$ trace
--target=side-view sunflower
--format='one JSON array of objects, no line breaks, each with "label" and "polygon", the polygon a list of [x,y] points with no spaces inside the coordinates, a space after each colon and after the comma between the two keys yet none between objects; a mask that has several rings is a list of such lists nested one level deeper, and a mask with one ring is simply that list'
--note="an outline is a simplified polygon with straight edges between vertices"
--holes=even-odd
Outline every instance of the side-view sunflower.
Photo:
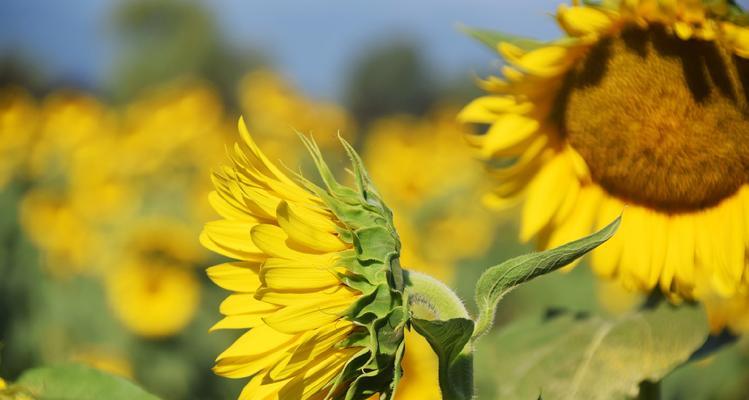
[{"label": "side-view sunflower", "polygon": [[250,136],[241,118],[239,128],[242,141],[230,151],[231,164],[212,175],[216,189],[208,199],[223,219],[207,223],[201,237],[202,244],[209,249],[236,260],[209,268],[208,275],[219,286],[233,292],[219,307],[224,318],[212,328],[249,330],[218,356],[214,370],[219,375],[232,378],[250,378],[239,399],[366,399],[379,394],[381,399],[390,399],[401,374],[400,362],[404,351],[404,333],[409,313],[403,297],[404,277],[399,264],[400,243],[393,226],[391,213],[373,187],[356,152],[342,140],[352,160],[356,189],[340,185],[328,168],[314,142],[303,138],[324,182],[321,187],[298,175],[293,180],[267,159]]},{"label": "side-view sunflower", "polygon": [[[555,17],[567,36],[547,43],[504,36],[491,36],[506,63],[502,78],[492,77],[480,83],[489,94],[473,101],[458,115],[462,121],[490,126],[485,134],[472,137],[483,156],[490,160],[497,183],[489,202],[501,207],[524,197],[521,239],[537,238],[542,248],[554,247],[603,225],[627,206],[619,234],[592,254],[592,266],[599,275],[617,279],[627,288],[648,291],[658,287],[673,300],[699,298],[711,309],[725,302],[744,304],[749,292],[749,270],[746,255],[749,248],[749,29],[747,16],[727,1],[672,0],[621,0],[560,6]],[[732,319],[713,311],[711,321],[715,330]],[[748,315],[745,308],[732,318]]]}]

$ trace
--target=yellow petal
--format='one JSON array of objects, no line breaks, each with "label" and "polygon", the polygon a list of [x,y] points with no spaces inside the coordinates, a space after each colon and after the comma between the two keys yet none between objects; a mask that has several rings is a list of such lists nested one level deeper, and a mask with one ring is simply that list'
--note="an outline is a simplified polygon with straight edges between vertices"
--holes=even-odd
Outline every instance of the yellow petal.
[{"label": "yellow petal", "polygon": [[340,251],[348,248],[347,244],[340,240],[337,234],[331,232],[331,228],[335,233],[335,224],[316,213],[302,209],[304,208],[290,206],[288,202],[282,201],[278,206],[276,213],[280,227],[284,230],[290,239],[302,246],[323,253]]},{"label": "yellow petal", "polygon": [[255,298],[252,294],[231,294],[220,305],[220,312],[224,315],[247,314],[261,314],[265,315],[273,312],[281,308],[279,306],[264,302]]},{"label": "yellow petal", "polygon": [[266,325],[261,325],[252,329],[241,336],[221,354],[217,357],[217,361],[233,358],[243,358],[239,361],[250,361],[254,359],[260,359],[267,355],[280,353],[285,349],[294,344],[295,340],[299,339],[300,335],[293,335],[280,332]]},{"label": "yellow petal", "polygon": [[508,113],[521,114],[525,114],[531,111],[534,106],[529,102],[518,103],[516,96],[508,96],[484,96],[473,100],[461,110],[457,117],[460,122],[484,123],[489,124],[495,122],[500,114]]},{"label": "yellow petal", "polygon": [[260,287],[259,268],[259,264],[253,263],[235,262],[231,262],[209,267],[207,270],[207,274],[212,281],[220,287],[232,291],[246,293],[254,293]]},{"label": "yellow petal", "polygon": [[243,141],[250,151],[248,155],[253,157],[258,164],[257,167],[266,169],[268,174],[279,181],[292,186],[296,186],[296,184],[284,174],[272,163],[268,159],[253,140],[245,124],[243,117],[240,117],[238,124],[238,130]]},{"label": "yellow petal", "polygon": [[213,251],[228,257],[249,261],[258,261],[264,258],[259,248],[255,246],[251,238],[251,230],[256,224],[252,222],[229,220],[218,220],[209,222],[206,224],[200,236],[200,242],[207,248]]},{"label": "yellow petal", "polygon": [[[616,234],[606,242],[601,245],[592,252],[592,266],[596,273],[605,277],[611,277],[615,274],[620,261],[624,243],[622,235]],[[596,225],[597,230],[602,228],[613,221],[616,217],[623,213],[622,220],[628,219],[627,211],[619,200],[607,196],[602,202]]]},{"label": "yellow petal", "polygon": [[263,382],[267,375],[263,374],[259,374],[254,376],[253,376],[249,383],[244,387],[239,396],[239,400],[280,400],[279,392],[290,380],[290,379],[282,381],[273,381]]},{"label": "yellow petal", "polygon": [[636,206],[628,208],[622,222],[617,235],[621,236],[623,241],[619,271],[620,279],[627,290],[646,290],[651,288],[649,280],[651,264],[651,251],[652,241],[650,237],[652,232],[648,222],[647,210]]},{"label": "yellow petal", "polygon": [[244,207],[237,205],[237,202],[229,202],[217,192],[213,190],[208,197],[209,203],[214,210],[222,217],[226,219],[246,221],[258,222],[260,221]]},{"label": "yellow petal", "polygon": [[325,353],[332,351],[340,351],[334,346],[347,337],[353,329],[353,324],[344,321],[334,324],[329,324],[307,335],[297,347],[282,358],[268,373],[273,380],[282,380],[291,377],[301,371],[319,363],[321,358],[325,358]]},{"label": "yellow petal", "polygon": [[293,399],[308,400],[317,394],[337,376],[345,365],[358,351],[358,349],[341,349],[329,353],[315,365],[304,371],[302,375],[298,375],[288,383],[279,391],[279,399]]},{"label": "yellow petal", "polygon": [[351,297],[358,295],[358,292],[348,287],[341,285],[337,285],[325,289],[314,291],[306,289],[302,290],[294,289],[263,288],[255,293],[255,297],[265,302],[286,306],[312,302],[323,296],[329,296],[330,298]]},{"label": "yellow petal", "polygon": [[289,334],[294,334],[318,328],[326,324],[331,323],[339,319],[344,311],[352,304],[355,298],[348,298],[333,300],[324,297],[320,301],[288,306],[262,319],[275,330]]},{"label": "yellow petal", "polygon": [[506,43],[501,43],[499,48],[500,52],[507,61],[516,67],[535,76],[542,77],[552,77],[560,75],[568,70],[570,64],[573,59],[571,49],[564,46],[552,45],[543,47],[526,52],[518,51],[517,46],[510,46]]},{"label": "yellow petal", "polygon": [[579,37],[590,35],[597,35],[603,33],[612,25],[612,21],[607,14],[594,8],[586,6],[577,6],[569,7],[565,5],[561,5],[558,10],[557,15],[557,20],[562,28],[570,35]]},{"label": "yellow petal", "polygon": [[483,146],[481,150],[482,157],[489,158],[498,154],[500,155],[512,150],[521,145],[526,144],[529,140],[533,138],[538,131],[540,125],[537,120],[516,114],[504,114],[497,117],[496,121],[489,129],[483,139]]},{"label": "yellow petal", "polygon": [[338,286],[341,282],[336,273],[345,271],[328,264],[324,264],[322,259],[316,263],[310,263],[310,260],[290,260],[278,258],[270,258],[264,264],[260,272],[260,279],[266,287],[278,290],[300,290],[311,291]]},{"label": "yellow petal", "polygon": [[650,260],[651,261],[650,274],[648,278],[648,284],[650,288],[654,287],[661,280],[661,276],[666,273],[665,268],[665,261],[667,248],[668,232],[668,216],[655,212],[651,212],[649,216],[650,224],[652,245],[651,246],[652,252]]},{"label": "yellow petal", "polygon": [[278,226],[267,224],[261,224],[254,227],[251,232],[252,241],[261,251],[269,256],[290,259],[303,259],[307,254],[303,253],[297,248],[291,248],[295,245],[289,242],[288,236],[284,230]]},{"label": "yellow petal", "polygon": [[736,26],[730,23],[724,23],[722,26],[725,36],[728,42],[733,48],[735,54],[743,58],[749,58],[749,28]]},{"label": "yellow petal", "polygon": [[567,193],[574,175],[565,157],[561,154],[548,161],[533,179],[528,188],[527,199],[522,211],[521,241],[526,241],[536,234],[547,224],[558,209]]},{"label": "yellow petal", "polygon": [[681,215],[679,216],[672,216],[669,228],[669,247],[666,254],[666,263],[672,264],[669,268],[674,270],[674,280],[678,291],[686,295],[691,295],[691,290],[694,286],[695,252],[696,244],[696,228],[693,215]]},{"label": "yellow petal", "polygon": [[209,333],[217,330],[234,329],[245,329],[254,328],[262,324],[263,324],[262,317],[265,314],[241,314],[237,315],[231,315],[225,317],[215,324],[209,329]]}]

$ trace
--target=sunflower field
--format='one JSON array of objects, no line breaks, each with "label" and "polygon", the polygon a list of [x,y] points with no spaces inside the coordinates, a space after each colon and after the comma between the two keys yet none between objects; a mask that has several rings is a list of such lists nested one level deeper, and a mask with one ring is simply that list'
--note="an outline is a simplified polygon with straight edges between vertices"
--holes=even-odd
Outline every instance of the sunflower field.
[{"label": "sunflower field", "polygon": [[0,400],[200,400],[204,399],[353,400],[740,400],[749,399],[749,190],[749,11],[749,4],[731,0],[675,0],[391,1],[379,3],[162,0],[103,0],[93,3],[8,0],[0,5]]}]

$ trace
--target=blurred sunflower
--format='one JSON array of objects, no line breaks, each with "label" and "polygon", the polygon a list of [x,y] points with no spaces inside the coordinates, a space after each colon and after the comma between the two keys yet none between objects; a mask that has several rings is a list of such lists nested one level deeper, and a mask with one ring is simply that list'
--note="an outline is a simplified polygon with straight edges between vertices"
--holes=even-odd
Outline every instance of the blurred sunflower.
[{"label": "blurred sunflower", "polygon": [[324,183],[324,189],[299,176],[298,183],[287,177],[260,151],[240,118],[239,129],[243,144],[236,144],[231,155],[233,165],[224,167],[213,176],[216,189],[210,196],[210,202],[223,219],[208,223],[200,237],[204,246],[220,254],[238,260],[209,268],[208,275],[219,286],[233,292],[219,307],[224,317],[213,329],[250,329],[218,356],[214,370],[217,374],[232,378],[251,378],[238,397],[242,399],[306,399],[343,398],[364,399],[377,394],[389,399],[401,375],[400,362],[404,347],[403,337],[408,314],[403,297],[403,275],[398,262],[400,242],[392,226],[392,215],[370,183],[355,152],[344,142],[352,159],[357,186],[356,190],[339,184],[333,177],[314,142],[304,139]]},{"label": "blurred sunflower", "polygon": [[0,188],[4,187],[11,178],[23,172],[23,165],[28,155],[28,151],[37,132],[38,121],[37,116],[38,112],[36,104],[30,94],[21,88],[13,87],[7,87],[0,90]]},{"label": "blurred sunflower", "polygon": [[[537,236],[542,247],[554,247],[599,228],[629,205],[618,235],[593,252],[592,266],[598,274],[619,280],[626,288],[648,291],[657,286],[674,300],[697,297],[709,303],[749,294],[746,253],[749,238],[749,28],[740,25],[741,12],[727,2],[688,0],[628,0],[559,7],[556,18],[568,36],[549,43],[526,40],[499,41],[498,50],[506,61],[502,78],[493,77],[481,83],[490,95],[476,99],[463,109],[459,117],[464,122],[490,125],[485,135],[472,137],[485,157],[494,160],[497,184],[490,201],[501,207],[524,195],[522,240]],[[723,323],[713,317],[714,329]]]},{"label": "blurred sunflower", "polygon": [[138,335],[151,338],[167,337],[180,332],[192,319],[199,305],[200,293],[200,284],[192,267],[200,260],[200,249],[190,236],[190,230],[175,222],[165,219],[145,221],[135,225],[125,248],[119,255],[118,265],[106,276],[106,286],[109,303],[116,317],[131,331]]}]

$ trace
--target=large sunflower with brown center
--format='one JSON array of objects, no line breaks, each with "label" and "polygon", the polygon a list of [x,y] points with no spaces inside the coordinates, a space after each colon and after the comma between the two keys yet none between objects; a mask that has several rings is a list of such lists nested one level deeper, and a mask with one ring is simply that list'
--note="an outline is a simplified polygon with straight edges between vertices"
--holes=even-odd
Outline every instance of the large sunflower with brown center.
[{"label": "large sunflower with brown center", "polygon": [[474,100],[459,114],[462,121],[489,126],[485,134],[472,137],[484,157],[490,160],[497,183],[489,202],[502,207],[524,198],[521,236],[524,241],[536,236],[542,248],[554,247],[600,228],[627,207],[619,233],[593,253],[592,266],[599,275],[616,279],[629,289],[649,291],[657,287],[674,300],[700,298],[709,308],[714,329],[729,323],[740,330],[749,309],[749,43],[749,28],[741,24],[747,17],[730,3],[678,0],[624,0],[592,5],[561,5],[555,17],[567,36],[549,43],[526,40],[499,40],[497,48],[506,62],[501,79],[493,77],[481,82],[488,95]]}]

